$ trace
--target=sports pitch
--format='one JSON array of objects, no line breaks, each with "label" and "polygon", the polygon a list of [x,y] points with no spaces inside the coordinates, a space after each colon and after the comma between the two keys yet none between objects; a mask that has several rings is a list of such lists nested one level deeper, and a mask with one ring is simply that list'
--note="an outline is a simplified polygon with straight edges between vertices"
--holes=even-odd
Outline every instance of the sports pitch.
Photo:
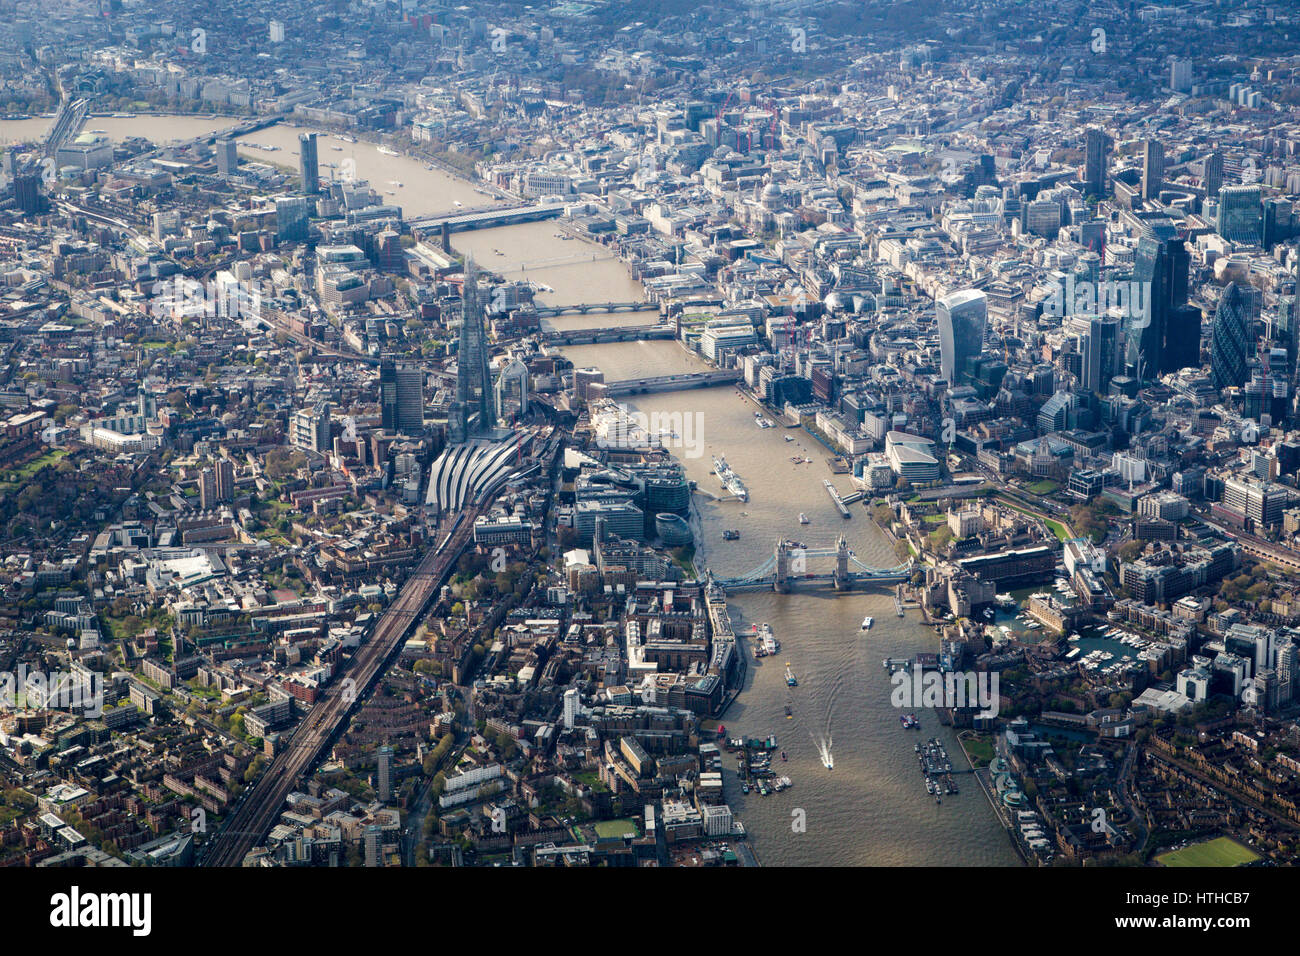
[{"label": "sports pitch", "polygon": [[1259,859],[1259,855],[1246,847],[1227,837],[1220,837],[1209,841],[1193,845],[1157,856],[1157,862],[1168,867],[1221,867],[1238,866]]}]

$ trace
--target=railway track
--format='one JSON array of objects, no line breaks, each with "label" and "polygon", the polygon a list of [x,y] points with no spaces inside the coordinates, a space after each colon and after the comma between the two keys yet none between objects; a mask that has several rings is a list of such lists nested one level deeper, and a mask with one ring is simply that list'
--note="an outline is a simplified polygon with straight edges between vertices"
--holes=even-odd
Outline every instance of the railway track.
[{"label": "railway track", "polygon": [[297,780],[319,760],[357,701],[366,696],[470,539],[475,519],[481,511],[480,505],[465,513],[446,540],[423,560],[379,622],[373,635],[353,659],[352,666],[329,687],[294,733],[287,747],[278,754],[202,855],[201,865],[210,867],[237,866],[270,828]]}]

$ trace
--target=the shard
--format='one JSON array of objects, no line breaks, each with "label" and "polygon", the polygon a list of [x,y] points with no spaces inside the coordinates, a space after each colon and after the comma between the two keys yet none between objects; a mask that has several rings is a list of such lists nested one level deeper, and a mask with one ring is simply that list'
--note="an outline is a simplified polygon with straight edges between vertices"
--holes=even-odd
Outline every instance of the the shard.
[{"label": "the shard", "polygon": [[484,313],[478,285],[478,273],[472,259],[467,256],[462,301],[462,322],[460,327],[457,360],[457,383],[456,402],[452,414],[451,441],[464,441],[470,437],[490,431],[494,423],[493,397],[489,366],[489,354]]}]

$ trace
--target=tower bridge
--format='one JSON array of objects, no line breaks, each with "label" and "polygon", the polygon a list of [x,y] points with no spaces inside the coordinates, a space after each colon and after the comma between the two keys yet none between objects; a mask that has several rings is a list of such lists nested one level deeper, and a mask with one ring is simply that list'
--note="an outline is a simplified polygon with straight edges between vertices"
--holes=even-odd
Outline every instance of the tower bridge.
[{"label": "tower bridge", "polygon": [[[834,548],[806,548],[784,539],[778,540],[770,557],[761,565],[737,576],[725,577],[713,576],[713,581],[727,590],[774,590],[779,593],[786,593],[799,587],[823,587],[830,585],[835,591],[850,591],[856,585],[900,582],[911,576],[914,562],[910,560],[890,568],[873,567],[859,561],[849,548],[845,537],[841,534]],[[813,562],[820,562],[824,570],[812,570]],[[829,562],[831,570],[824,569]]]}]

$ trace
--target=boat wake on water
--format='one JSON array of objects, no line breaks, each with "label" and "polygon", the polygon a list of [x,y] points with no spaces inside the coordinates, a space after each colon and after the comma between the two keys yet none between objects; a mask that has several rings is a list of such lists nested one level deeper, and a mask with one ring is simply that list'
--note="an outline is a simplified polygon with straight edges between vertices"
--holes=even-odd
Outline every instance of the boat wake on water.
[{"label": "boat wake on water", "polygon": [[813,738],[818,748],[821,761],[826,769],[833,770],[834,764],[832,750],[832,740],[831,729],[833,709],[844,679],[842,669],[832,681],[827,701],[824,736]]},{"label": "boat wake on water", "polygon": [[829,735],[822,739],[813,738],[819,750],[819,755],[824,767],[829,770],[833,769],[834,765],[831,749],[832,741]]}]

